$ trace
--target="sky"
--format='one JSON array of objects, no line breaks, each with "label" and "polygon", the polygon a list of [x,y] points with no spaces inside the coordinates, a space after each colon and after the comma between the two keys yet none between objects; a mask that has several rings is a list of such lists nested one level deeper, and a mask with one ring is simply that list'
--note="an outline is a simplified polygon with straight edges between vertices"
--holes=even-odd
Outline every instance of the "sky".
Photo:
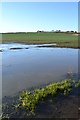
[{"label": "sky", "polygon": [[1,23],[0,28],[0,32],[36,32],[38,30],[50,31],[53,30],[59,30],[66,31],[70,30],[78,31],[78,3],[76,2],[3,2],[2,4],[0,3],[1,12],[0,13],[1,17],[0,22]]}]

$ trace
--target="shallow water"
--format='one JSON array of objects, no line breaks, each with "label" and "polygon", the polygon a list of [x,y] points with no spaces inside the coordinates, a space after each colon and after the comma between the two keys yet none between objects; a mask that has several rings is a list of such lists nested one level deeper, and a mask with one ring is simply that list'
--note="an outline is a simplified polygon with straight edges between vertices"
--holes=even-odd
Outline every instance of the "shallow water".
[{"label": "shallow water", "polygon": [[[35,87],[39,87],[39,86],[47,84],[54,81],[58,81],[62,80],[66,78],[66,74],[69,72],[76,73],[78,73],[78,49],[63,48],[59,48],[41,47],[39,49],[37,45],[24,45],[18,44],[14,43],[16,44],[0,44],[0,50],[3,50],[2,55],[2,95],[5,96],[16,94],[18,92],[24,89],[30,89]],[[23,49],[11,50],[10,49],[10,48],[18,47],[23,48]],[[25,49],[25,48],[29,47],[28,48],[30,49]]]}]

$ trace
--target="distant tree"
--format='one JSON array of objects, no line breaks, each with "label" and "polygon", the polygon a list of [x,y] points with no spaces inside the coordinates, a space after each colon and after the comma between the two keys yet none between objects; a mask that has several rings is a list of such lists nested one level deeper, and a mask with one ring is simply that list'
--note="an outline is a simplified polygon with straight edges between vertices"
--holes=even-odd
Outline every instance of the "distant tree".
[{"label": "distant tree", "polygon": [[66,31],[68,33],[71,31]]},{"label": "distant tree", "polygon": [[56,30],[56,32],[60,33],[62,31],[60,30]]},{"label": "distant tree", "polygon": [[74,31],[71,31],[72,34]]},{"label": "distant tree", "polygon": [[57,30],[60,32],[61,32],[61,30]]},{"label": "distant tree", "polygon": [[39,31],[36,32],[45,32],[43,31],[37,30]]},{"label": "distant tree", "polygon": [[50,31],[53,32],[54,32],[54,30]]}]

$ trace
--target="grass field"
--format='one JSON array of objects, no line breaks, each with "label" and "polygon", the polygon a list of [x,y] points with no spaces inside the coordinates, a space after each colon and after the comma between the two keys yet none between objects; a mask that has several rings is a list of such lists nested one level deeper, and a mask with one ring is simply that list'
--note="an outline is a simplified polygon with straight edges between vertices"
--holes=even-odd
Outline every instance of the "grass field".
[{"label": "grass field", "polygon": [[[19,43],[34,44],[44,44],[55,43],[58,45],[56,46],[63,47],[70,47],[75,48],[79,47],[78,44],[78,40],[80,33],[79,35],[72,33],[58,33],[44,32],[28,32],[26,33],[6,33],[2,34],[2,43],[5,43],[10,42],[8,43],[15,42]],[[0,37],[0,41],[1,43],[1,39]],[[1,33],[0,35],[1,37]]]}]

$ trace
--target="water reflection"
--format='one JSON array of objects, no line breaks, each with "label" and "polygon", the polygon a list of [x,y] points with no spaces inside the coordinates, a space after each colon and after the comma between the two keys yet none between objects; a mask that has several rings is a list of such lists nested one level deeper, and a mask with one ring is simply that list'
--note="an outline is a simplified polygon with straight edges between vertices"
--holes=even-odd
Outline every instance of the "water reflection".
[{"label": "water reflection", "polygon": [[2,88],[3,96],[10,95],[12,95],[24,89],[28,89],[40,86],[46,84],[50,83],[50,82],[62,80],[69,76],[66,76],[67,72],[78,73],[78,49],[62,48],[47,48],[41,47],[39,48],[34,45],[23,45],[19,44],[20,46],[20,48],[29,47],[29,49],[23,49],[13,50],[9,50],[9,48],[13,47],[17,47],[18,44],[3,44],[5,45],[0,45],[0,49],[4,49],[5,51],[6,52],[2,52],[2,79],[2,84],[3,90]]}]

